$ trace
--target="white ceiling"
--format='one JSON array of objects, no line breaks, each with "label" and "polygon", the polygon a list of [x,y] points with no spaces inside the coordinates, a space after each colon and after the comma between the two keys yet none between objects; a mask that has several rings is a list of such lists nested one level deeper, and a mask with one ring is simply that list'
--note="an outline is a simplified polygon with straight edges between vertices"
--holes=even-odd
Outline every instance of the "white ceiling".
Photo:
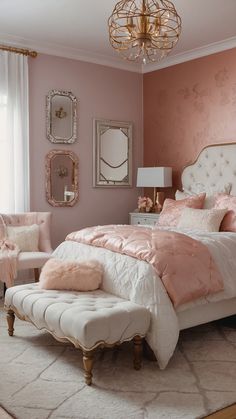
[{"label": "white ceiling", "polygon": [[39,52],[83,60],[139,72],[147,72],[180,62],[226,49],[236,47],[236,0],[172,0],[182,20],[182,33],[179,41],[170,55],[159,64],[149,64],[143,67],[135,65],[122,59],[113,49],[110,45],[108,36],[107,21],[117,1],[111,0],[0,0],[0,43],[24,47],[37,50]]}]

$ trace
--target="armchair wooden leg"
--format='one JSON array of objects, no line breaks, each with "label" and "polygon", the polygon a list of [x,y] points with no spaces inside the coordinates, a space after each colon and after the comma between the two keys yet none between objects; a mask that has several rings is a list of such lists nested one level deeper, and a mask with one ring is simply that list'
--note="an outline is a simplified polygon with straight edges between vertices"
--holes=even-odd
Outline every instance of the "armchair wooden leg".
[{"label": "armchair wooden leg", "polygon": [[141,368],[142,360],[142,338],[139,336],[135,336],[133,340],[134,344],[134,367],[137,371],[138,370]]},{"label": "armchair wooden leg", "polygon": [[5,297],[5,295],[7,288],[5,282],[3,284],[3,294]]},{"label": "armchair wooden leg", "polygon": [[39,268],[34,268],[34,272],[35,282],[39,282],[39,276],[40,276],[39,272]]},{"label": "armchair wooden leg", "polygon": [[83,363],[85,372],[84,373],[85,381],[87,385],[91,385],[92,383],[92,371],[94,359],[93,355],[93,351],[85,351],[84,349],[83,354]]},{"label": "armchair wooden leg", "polygon": [[13,336],[14,330],[14,326],[15,316],[14,311],[10,309],[10,310],[7,311],[7,318],[8,328],[8,332],[9,336]]}]

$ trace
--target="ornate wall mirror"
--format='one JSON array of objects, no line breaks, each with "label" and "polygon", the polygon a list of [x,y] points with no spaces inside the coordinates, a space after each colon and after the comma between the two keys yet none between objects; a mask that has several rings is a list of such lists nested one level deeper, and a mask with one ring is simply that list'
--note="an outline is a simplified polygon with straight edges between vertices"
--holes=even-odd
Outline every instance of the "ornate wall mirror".
[{"label": "ornate wall mirror", "polygon": [[77,202],[78,198],[78,159],[75,153],[71,151],[57,150],[51,150],[46,156],[45,164],[46,172],[46,196],[47,200],[52,206],[56,207],[69,206],[73,206]]},{"label": "ornate wall mirror", "polygon": [[129,122],[124,122],[98,119],[94,119],[94,123],[93,130],[94,134],[93,157],[93,187],[128,187],[132,186],[132,124]]},{"label": "ornate wall mirror", "polygon": [[76,110],[77,99],[71,92],[67,91],[51,90],[47,96],[46,107],[46,124],[47,138],[53,143],[74,143],[76,139],[77,133],[77,108]]}]

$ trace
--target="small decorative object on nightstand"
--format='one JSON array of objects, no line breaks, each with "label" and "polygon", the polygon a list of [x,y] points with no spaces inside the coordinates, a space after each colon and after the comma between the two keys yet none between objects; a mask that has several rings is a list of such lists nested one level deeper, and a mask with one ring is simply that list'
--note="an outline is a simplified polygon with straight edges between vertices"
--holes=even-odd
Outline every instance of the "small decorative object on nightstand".
[{"label": "small decorative object on nightstand", "polygon": [[129,223],[132,225],[150,225],[154,226],[158,221],[160,215],[156,213],[144,213],[136,212],[132,212],[130,213],[129,214]]}]

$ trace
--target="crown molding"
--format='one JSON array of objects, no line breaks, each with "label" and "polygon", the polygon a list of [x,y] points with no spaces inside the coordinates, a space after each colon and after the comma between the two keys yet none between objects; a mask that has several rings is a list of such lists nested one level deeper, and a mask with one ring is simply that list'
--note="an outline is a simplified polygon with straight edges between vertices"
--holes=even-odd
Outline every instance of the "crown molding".
[{"label": "crown molding", "polygon": [[31,40],[24,38],[17,37],[4,33],[0,33],[1,44],[3,44],[21,48],[27,48],[35,50],[39,53],[77,60],[106,66],[132,72],[142,73],[142,68],[141,64],[131,63],[120,58],[119,56],[115,57],[110,57],[100,54],[79,49],[66,47],[61,45],[43,42],[39,42]]},{"label": "crown molding", "polygon": [[151,63],[146,65],[142,65],[142,72],[143,74],[158,70],[185,62],[213,54],[226,50],[231,49],[236,47],[236,37],[232,37],[225,40],[206,45],[202,47],[187,51],[187,52],[174,55],[171,56],[158,63]]},{"label": "crown molding", "polygon": [[216,53],[236,47],[236,37],[229,38],[225,40],[217,42],[179,54],[169,56],[159,63],[152,63],[145,65],[137,64],[124,60],[117,55],[117,57],[109,56],[111,57],[96,53],[74,48],[70,48],[56,44],[48,43],[45,42],[41,43],[24,38],[17,37],[4,33],[0,33],[1,44],[3,44],[21,48],[27,48],[35,50],[39,53],[77,60],[97,64],[106,66],[122,70],[143,74],[158,70],[192,60]]}]

